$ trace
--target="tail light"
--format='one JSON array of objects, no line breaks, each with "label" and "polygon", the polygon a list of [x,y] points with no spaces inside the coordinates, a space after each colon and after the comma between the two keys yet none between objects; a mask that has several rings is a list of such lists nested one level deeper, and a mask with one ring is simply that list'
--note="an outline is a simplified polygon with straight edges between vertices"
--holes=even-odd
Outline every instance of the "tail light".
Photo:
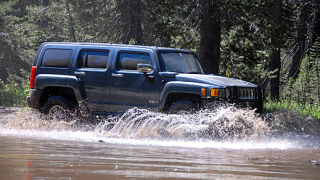
[{"label": "tail light", "polygon": [[32,66],[30,78],[30,89],[34,89],[35,87],[35,83],[36,71],[37,67],[36,66]]}]

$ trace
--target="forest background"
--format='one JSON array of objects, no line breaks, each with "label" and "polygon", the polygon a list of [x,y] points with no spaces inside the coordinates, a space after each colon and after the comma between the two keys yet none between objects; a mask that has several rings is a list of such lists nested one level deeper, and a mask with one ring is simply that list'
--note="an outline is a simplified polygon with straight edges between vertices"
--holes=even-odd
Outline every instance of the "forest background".
[{"label": "forest background", "polygon": [[44,42],[88,42],[122,44],[134,44],[188,49],[197,53],[206,72],[245,80],[259,85],[264,89],[267,102],[265,111],[278,110],[283,108],[297,111],[305,115],[310,114],[320,120],[320,41],[318,37],[320,33],[320,0],[315,0],[0,0],[0,106],[25,106],[28,93],[29,74],[38,46]]}]

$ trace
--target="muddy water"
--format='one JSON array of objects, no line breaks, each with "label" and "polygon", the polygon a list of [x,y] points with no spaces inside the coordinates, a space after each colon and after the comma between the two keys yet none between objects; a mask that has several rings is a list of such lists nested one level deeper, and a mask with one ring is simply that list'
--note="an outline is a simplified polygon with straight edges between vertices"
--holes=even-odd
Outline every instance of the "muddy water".
[{"label": "muddy water", "polygon": [[202,111],[195,115],[165,115],[144,110],[132,109],[121,117],[111,118],[99,117],[97,122],[93,124],[88,123],[81,119],[74,118],[67,122],[48,121],[36,112],[6,109],[1,111],[0,124],[0,179],[89,179],[93,180],[98,179],[237,179],[320,179],[320,149],[319,126],[316,122],[307,118],[297,118],[297,114],[284,113],[272,114],[264,119],[249,111],[223,108],[216,112]]}]

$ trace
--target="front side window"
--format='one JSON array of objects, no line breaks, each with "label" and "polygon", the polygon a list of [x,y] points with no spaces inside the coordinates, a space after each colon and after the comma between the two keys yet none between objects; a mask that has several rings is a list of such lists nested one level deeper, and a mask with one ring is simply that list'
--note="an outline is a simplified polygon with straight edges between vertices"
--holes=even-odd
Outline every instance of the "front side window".
[{"label": "front side window", "polygon": [[103,68],[103,69],[107,68],[109,53],[108,51],[101,51],[89,50],[86,50],[82,51],[78,59],[77,66],[80,68]]},{"label": "front side window", "polygon": [[118,58],[117,65],[117,69],[120,70],[137,70],[137,65],[140,64],[151,64],[151,62],[149,54],[141,53],[122,52],[121,52]]},{"label": "front side window", "polygon": [[68,67],[72,56],[72,52],[74,52],[70,49],[47,49],[44,54],[42,62],[42,66],[45,67],[57,67],[66,68]]},{"label": "front side window", "polygon": [[159,52],[162,67],[162,71],[167,72],[189,73],[199,74],[203,74],[204,72],[198,60],[194,54],[186,52],[166,51],[160,51],[160,54]]}]

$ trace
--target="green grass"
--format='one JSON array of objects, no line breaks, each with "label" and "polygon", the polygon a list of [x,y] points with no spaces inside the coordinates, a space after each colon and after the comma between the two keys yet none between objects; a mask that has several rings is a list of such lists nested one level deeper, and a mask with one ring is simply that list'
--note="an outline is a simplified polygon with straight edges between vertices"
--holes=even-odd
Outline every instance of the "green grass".
[{"label": "green grass", "polygon": [[320,118],[320,105],[318,104],[314,104],[316,105],[298,103],[294,101],[287,101],[281,100],[283,101],[272,102],[270,101],[265,103],[264,110],[264,112],[273,112],[281,110],[292,110],[298,112],[300,115],[305,116],[310,115],[315,118],[319,120]]}]

